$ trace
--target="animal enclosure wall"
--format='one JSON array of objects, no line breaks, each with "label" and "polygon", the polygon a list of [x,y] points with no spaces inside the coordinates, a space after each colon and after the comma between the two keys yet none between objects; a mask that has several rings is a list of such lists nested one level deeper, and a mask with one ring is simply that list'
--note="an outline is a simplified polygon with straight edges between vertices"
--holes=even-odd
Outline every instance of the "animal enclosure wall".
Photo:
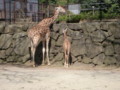
[{"label": "animal enclosure wall", "polygon": [[[54,24],[51,30],[50,52],[50,59],[53,64],[58,64],[62,65],[63,63],[63,50],[62,46],[63,42],[63,38],[62,29],[64,28],[68,28],[67,35],[68,35],[72,45],[71,46],[71,57],[70,57],[72,64],[78,63],[82,62],[82,63],[98,65],[115,65],[120,66],[120,21],[90,21],[82,22],[82,21],[79,23],[64,23]],[[2,23],[0,25],[0,63],[25,63],[30,60],[30,56],[29,52],[30,42],[27,36],[27,31],[30,25],[27,24],[23,25],[17,25],[13,24],[9,25],[4,25],[6,24]],[[38,48],[38,53],[36,53],[37,61],[42,60],[40,57],[41,57],[40,48]]]},{"label": "animal enclosure wall", "polygon": [[71,57],[72,63],[78,63],[80,62],[88,64],[101,65],[120,65],[120,22],[118,21],[89,21],[83,22],[85,21],[78,23],[66,23],[54,24],[52,33],[51,38],[52,43],[51,46],[51,50],[50,52],[52,60],[54,59],[56,62],[56,60],[60,61],[63,60],[63,50],[61,46],[62,46],[63,40],[62,29],[64,28],[68,28],[68,35],[72,45],[71,46]]}]

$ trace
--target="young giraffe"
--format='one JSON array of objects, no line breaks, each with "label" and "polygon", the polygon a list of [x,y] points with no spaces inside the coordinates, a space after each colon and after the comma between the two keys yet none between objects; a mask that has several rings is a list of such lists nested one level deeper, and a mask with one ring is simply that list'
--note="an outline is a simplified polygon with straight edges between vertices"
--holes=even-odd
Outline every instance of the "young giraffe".
[{"label": "young giraffe", "polygon": [[48,53],[49,54],[48,50],[49,52],[49,48],[48,44],[49,46],[50,34],[50,26],[53,22],[54,24],[54,22],[57,18],[60,12],[65,13],[66,12],[65,9],[60,6],[55,8],[55,13],[53,17],[44,19],[36,25],[30,29],[28,31],[28,37],[30,38],[31,42],[31,48],[33,61],[33,63],[34,61],[33,66],[37,65],[35,63],[35,52],[37,47],[40,42],[42,42],[43,46],[42,51],[43,55],[43,59],[42,64],[44,64],[45,60],[45,44],[46,42],[46,47],[47,61],[49,66],[50,64],[49,57]]},{"label": "young giraffe", "polygon": [[69,64],[69,59],[71,46],[70,40],[69,42],[66,32],[67,34],[67,28],[63,30],[64,37],[63,46],[65,59],[64,66],[68,68]]}]

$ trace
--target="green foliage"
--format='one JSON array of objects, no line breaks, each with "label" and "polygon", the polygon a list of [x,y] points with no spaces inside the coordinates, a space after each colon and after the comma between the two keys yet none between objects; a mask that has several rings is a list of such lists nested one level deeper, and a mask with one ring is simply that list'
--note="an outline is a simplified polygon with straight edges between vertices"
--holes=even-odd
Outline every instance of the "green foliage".
[{"label": "green foliage", "polygon": [[[101,6],[103,8],[107,8],[104,10],[102,10],[101,14],[100,11],[95,11],[95,12],[94,16],[92,11],[82,12],[78,15],[73,15],[73,14],[62,16],[59,17],[57,21],[61,21],[72,22],[80,22],[78,21],[86,19],[89,20],[99,20],[100,18],[103,19],[111,19],[120,18],[120,13],[119,15],[120,11],[120,1],[118,0],[101,0],[103,4],[104,2],[105,4]],[[80,0],[80,4],[81,3],[85,4],[85,2],[87,6],[83,6],[82,8],[91,8],[91,4],[89,3],[97,3],[98,2],[99,4],[100,0]],[[73,0],[69,0],[69,2],[74,3],[76,2]],[[101,7],[100,6],[101,5],[96,5],[98,6],[94,6],[97,8]]]},{"label": "green foliage", "polygon": [[[49,4],[54,4],[63,5],[67,4],[68,1],[69,3],[70,4],[77,3],[81,0],[48,0]],[[48,1],[46,0],[39,0],[40,3],[44,3]]]},{"label": "green foliage", "polygon": [[[67,4],[67,1],[69,1],[69,4],[79,3],[82,4],[87,4],[82,6],[81,4],[81,8],[91,8],[92,6],[91,2],[92,3],[100,3],[100,1],[103,1],[101,2],[106,4],[101,5],[101,8],[106,8],[102,11],[102,15],[100,15],[100,12],[99,11],[95,11],[95,12],[94,16],[92,11],[82,12],[78,15],[68,14],[70,15],[63,15],[59,17],[57,21],[61,21],[74,22],[80,22],[78,21],[86,19],[89,20],[99,20],[101,16],[102,20],[103,19],[109,19],[120,18],[120,14],[119,16],[120,10],[120,0],[39,0],[41,3],[45,3],[48,2],[50,4],[65,5]],[[92,4],[97,8],[100,8],[100,5],[97,4],[97,5]]]},{"label": "green foliage", "polygon": [[107,13],[103,13],[103,19],[115,19],[120,18],[120,15],[116,13],[110,13],[112,14]]},{"label": "green foliage", "polygon": [[112,4],[110,8],[108,9],[108,13],[115,13],[120,12],[120,8],[119,8],[118,4]]},{"label": "green foliage", "polygon": [[56,4],[57,3],[59,5],[66,5],[67,4],[67,0],[57,0]]},{"label": "green foliage", "polygon": [[40,3],[45,3],[47,1],[45,0],[39,0]]},{"label": "green foliage", "polygon": [[[94,16],[92,12],[83,12],[78,15],[72,15],[74,14],[69,15],[65,15],[59,16],[60,17],[56,20],[60,22],[60,21],[73,22],[79,22],[81,20],[99,20],[100,18],[99,19],[100,15],[100,14],[97,10],[95,13],[95,14]],[[120,15],[115,13],[110,13],[112,14],[102,12],[102,19],[111,19],[120,18]]]},{"label": "green foliage", "polygon": [[52,4],[56,4],[57,0],[39,0],[40,3],[47,3]]},{"label": "green foliage", "polygon": [[120,13],[120,1],[118,0],[105,0],[104,3],[109,6],[106,7],[108,8],[107,11],[109,13]]},{"label": "green foliage", "polygon": [[93,3],[99,1],[97,0],[81,0],[80,4],[81,3],[88,4]]}]

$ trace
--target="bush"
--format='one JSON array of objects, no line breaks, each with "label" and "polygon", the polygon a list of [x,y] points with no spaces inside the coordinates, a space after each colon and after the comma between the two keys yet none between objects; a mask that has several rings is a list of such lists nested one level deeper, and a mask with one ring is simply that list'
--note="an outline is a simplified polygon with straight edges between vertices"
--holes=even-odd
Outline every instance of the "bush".
[{"label": "bush", "polygon": [[[94,16],[92,12],[83,12],[78,15],[72,15],[74,14],[68,15],[58,16],[60,17],[56,20],[59,22],[61,21],[72,22],[79,22],[81,20],[99,20],[100,18],[100,14],[97,10],[95,13],[95,14]],[[104,19],[111,19],[120,18],[120,15],[116,13],[110,13],[112,14],[102,12],[101,15],[102,15],[101,18]]]}]

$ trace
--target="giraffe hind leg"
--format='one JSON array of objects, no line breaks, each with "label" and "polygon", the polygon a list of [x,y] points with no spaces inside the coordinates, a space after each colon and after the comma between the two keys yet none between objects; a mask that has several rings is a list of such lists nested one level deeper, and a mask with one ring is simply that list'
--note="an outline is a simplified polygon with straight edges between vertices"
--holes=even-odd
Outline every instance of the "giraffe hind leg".
[{"label": "giraffe hind leg", "polygon": [[33,67],[37,66],[36,65],[35,58],[36,49],[40,41],[39,37],[34,37],[32,41],[32,45],[30,46],[32,46],[32,50],[33,62]]},{"label": "giraffe hind leg", "polygon": [[42,48],[42,52],[43,56],[42,65],[46,64],[45,63],[45,41],[43,41],[42,44],[43,44]]},{"label": "giraffe hind leg", "polygon": [[69,67],[69,62],[70,52],[71,51],[67,50],[67,67]]},{"label": "giraffe hind leg", "polygon": [[48,65],[50,65],[49,56],[49,42],[50,38],[49,37],[46,41],[46,49],[47,59]]},{"label": "giraffe hind leg", "polygon": [[67,69],[69,66],[69,60],[68,62],[69,56],[67,54],[66,59],[66,63],[67,61],[66,65]]},{"label": "giraffe hind leg", "polygon": [[67,54],[65,49],[64,54],[65,54],[64,63],[64,67],[66,67],[67,63]]},{"label": "giraffe hind leg", "polygon": [[69,66],[69,50],[66,50],[66,54],[65,59],[66,63],[65,67],[68,68]]}]

